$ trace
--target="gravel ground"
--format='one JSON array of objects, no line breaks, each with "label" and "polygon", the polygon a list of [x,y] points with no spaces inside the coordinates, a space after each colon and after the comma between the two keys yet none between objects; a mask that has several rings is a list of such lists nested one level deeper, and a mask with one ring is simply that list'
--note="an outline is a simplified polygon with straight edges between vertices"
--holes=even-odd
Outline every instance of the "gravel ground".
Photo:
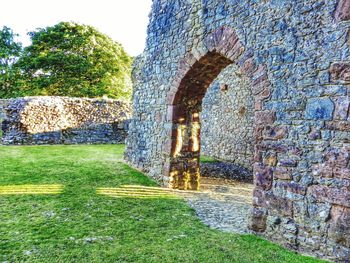
[{"label": "gravel ground", "polygon": [[177,192],[186,199],[191,207],[195,210],[197,215],[203,223],[215,229],[230,232],[241,233],[250,233],[247,227],[249,220],[249,216],[251,208],[253,187],[252,183],[247,183],[228,179],[203,177],[201,180],[201,190],[196,192],[194,191]]}]

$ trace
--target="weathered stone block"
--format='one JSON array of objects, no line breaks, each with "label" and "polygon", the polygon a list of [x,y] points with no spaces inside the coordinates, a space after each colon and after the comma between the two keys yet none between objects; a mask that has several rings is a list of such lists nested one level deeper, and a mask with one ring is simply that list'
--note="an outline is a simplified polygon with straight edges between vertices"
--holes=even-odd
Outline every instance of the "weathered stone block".
[{"label": "weathered stone block", "polygon": [[272,186],[273,176],[273,170],[271,167],[267,167],[263,165],[255,165],[254,168],[254,181],[255,185],[257,188],[261,188],[262,190],[266,191],[270,190]]},{"label": "weathered stone block", "polygon": [[350,147],[344,147],[340,149],[336,148],[331,148],[326,151],[324,155],[324,163],[314,166],[314,173],[324,178],[334,178],[345,179],[350,180],[350,170],[349,166],[350,162]]},{"label": "weathered stone block", "polygon": [[332,82],[333,81],[340,81],[349,82],[350,80],[350,63],[344,62],[339,62],[337,63],[333,63],[330,68],[329,70]]},{"label": "weathered stone block", "polygon": [[262,188],[256,187],[255,186],[253,193],[253,206],[256,207],[266,207],[266,192],[261,189]]},{"label": "weathered stone block", "polygon": [[321,139],[321,131],[317,129],[312,129],[309,134],[308,137],[309,139],[314,140]]},{"label": "weathered stone block", "polygon": [[291,217],[293,216],[293,202],[290,200],[289,199],[277,196],[271,193],[267,194],[266,195],[266,208],[276,213],[284,216]]},{"label": "weathered stone block", "polygon": [[328,231],[328,236],[332,239],[338,244],[348,247],[350,247],[350,226],[349,228],[350,222],[350,208],[348,208],[340,206],[333,206],[331,210],[331,214],[330,227]]},{"label": "weathered stone block", "polygon": [[334,130],[343,131],[349,132],[350,130],[350,122],[348,121],[329,121],[328,123],[327,121],[325,127],[330,130]]},{"label": "weathered stone block", "polygon": [[248,58],[243,64],[241,68],[242,73],[246,75],[247,76],[251,77],[256,70],[256,65],[253,58]]},{"label": "weathered stone block", "polygon": [[294,177],[292,177],[292,172],[290,168],[280,167],[276,167],[276,169],[275,169],[273,174],[274,178],[284,180],[290,180]]},{"label": "weathered stone block", "polygon": [[277,182],[276,187],[290,192],[293,193],[301,195],[305,195],[307,190],[307,188],[306,187],[295,182]]},{"label": "weathered stone block", "polygon": [[267,220],[266,210],[257,208],[253,208],[251,219],[249,227],[252,230],[259,233],[260,232],[264,232],[266,229],[266,218]]},{"label": "weathered stone block", "polygon": [[265,126],[273,124],[275,122],[276,118],[275,112],[271,111],[263,111],[259,112],[256,112],[255,115],[255,121],[257,125],[265,125]]},{"label": "weathered stone block", "polygon": [[339,168],[335,167],[337,168],[333,168],[332,172],[334,177],[337,178],[350,180],[350,168]]},{"label": "weathered stone block", "polygon": [[267,166],[271,167],[275,167],[277,164],[277,157],[276,155],[271,153],[264,157],[264,164]]},{"label": "weathered stone block", "polygon": [[350,207],[350,192],[348,188],[346,187],[342,188],[338,188],[330,187],[319,185],[313,185],[308,188],[308,194],[312,196],[319,202],[326,202],[347,207]]},{"label": "weathered stone block", "polygon": [[343,21],[350,20],[350,1],[348,0],[339,0],[339,2],[336,9],[335,14],[335,16],[336,20],[341,21]]},{"label": "weathered stone block", "polygon": [[334,108],[335,108],[333,101],[329,98],[315,98],[310,100],[309,99],[306,107],[305,116],[306,119],[317,120],[331,120],[333,117]]},{"label": "weathered stone block", "polygon": [[264,135],[264,139],[269,140],[279,140],[285,138],[288,134],[288,128],[285,126],[275,126],[271,127],[269,126],[265,128]]},{"label": "weathered stone block", "polygon": [[350,147],[344,147],[342,148],[330,148],[325,152],[324,156],[324,160],[327,165],[332,167],[345,168],[347,167],[350,161]]},{"label": "weathered stone block", "polygon": [[280,161],[279,159],[278,165],[282,167],[296,167],[298,163],[296,160],[292,159],[281,159]]},{"label": "weathered stone block", "polygon": [[335,105],[334,120],[341,120],[346,121],[350,113],[350,96],[346,96],[342,97],[338,97],[336,100],[335,98]]}]

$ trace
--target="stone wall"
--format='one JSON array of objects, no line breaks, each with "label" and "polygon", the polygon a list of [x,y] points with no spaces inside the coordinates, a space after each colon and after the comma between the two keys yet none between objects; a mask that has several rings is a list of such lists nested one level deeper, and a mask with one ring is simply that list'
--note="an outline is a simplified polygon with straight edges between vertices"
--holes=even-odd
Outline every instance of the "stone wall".
[{"label": "stone wall", "polygon": [[0,99],[0,123],[5,116],[5,109],[8,103],[8,100],[4,99]]},{"label": "stone wall", "polygon": [[2,141],[3,144],[78,144],[89,143],[93,144],[102,143],[123,143],[126,137],[128,121],[131,115],[131,108],[128,103],[114,100],[106,100],[60,97],[26,97],[24,98],[10,99],[4,109],[5,115],[2,125],[3,134]]},{"label": "stone wall", "polygon": [[252,171],[253,156],[254,146],[253,141],[253,121],[254,117],[253,106],[254,100],[250,89],[249,82],[246,78],[242,77],[240,71],[236,65],[231,65],[220,74],[217,79],[209,88],[203,100],[203,107],[201,115],[201,154],[212,157],[220,160],[232,162],[245,168]]},{"label": "stone wall", "polygon": [[0,145],[1,143],[2,132],[1,128],[3,120],[5,117],[5,109],[8,103],[8,100],[4,99],[0,99]]},{"label": "stone wall", "polygon": [[[126,161],[145,172],[168,187],[194,189],[199,188],[199,144],[200,124],[199,119],[203,98],[211,83],[220,82],[216,79],[225,68],[232,65],[232,77],[226,81],[248,82],[253,102],[246,100],[247,112],[254,112],[253,127],[254,169],[255,185],[251,228],[265,237],[296,250],[335,260],[344,261],[350,257],[349,223],[350,219],[350,117],[349,113],[350,79],[350,50],[349,46],[350,12],[350,0],[329,0],[261,1],[241,0],[219,1],[211,0],[177,1],[154,0],[148,31],[147,45],[144,53],[136,59],[133,75],[134,85],[133,116],[127,141]],[[210,131],[204,125],[202,135]],[[230,122],[228,129],[238,129]],[[209,142],[203,142],[204,149]]]}]

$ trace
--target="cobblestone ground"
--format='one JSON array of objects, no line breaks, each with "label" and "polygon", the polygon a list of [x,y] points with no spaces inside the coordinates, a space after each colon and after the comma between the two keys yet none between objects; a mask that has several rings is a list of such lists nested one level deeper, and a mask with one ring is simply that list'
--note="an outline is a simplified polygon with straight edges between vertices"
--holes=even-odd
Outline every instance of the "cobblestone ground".
[{"label": "cobblestone ground", "polygon": [[249,219],[249,215],[252,208],[252,200],[253,184],[240,182],[234,180],[215,178],[205,178],[201,178],[201,191],[194,191],[176,192],[186,199],[191,207],[195,210],[197,215],[203,223],[215,229],[218,229],[223,231],[241,233],[250,233],[247,227]]}]

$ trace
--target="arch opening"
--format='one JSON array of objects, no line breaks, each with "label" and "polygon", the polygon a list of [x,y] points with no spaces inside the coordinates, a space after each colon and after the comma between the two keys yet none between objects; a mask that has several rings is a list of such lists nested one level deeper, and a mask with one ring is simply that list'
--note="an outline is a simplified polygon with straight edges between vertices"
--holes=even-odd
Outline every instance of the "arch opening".
[{"label": "arch opening", "polygon": [[170,106],[170,114],[169,119],[171,123],[171,150],[168,162],[169,187],[177,189],[192,190],[198,190],[200,185],[200,163],[201,141],[201,122],[200,114],[202,110],[203,103],[203,99],[209,87],[215,80],[223,70],[234,62],[216,51],[209,52],[193,64],[191,68],[183,78],[180,83]]},{"label": "arch opening", "polygon": [[235,62],[224,69],[209,87],[203,101],[201,116],[201,160],[207,161],[205,163],[201,162],[201,175],[205,177],[220,177],[243,180],[249,182],[253,179],[252,173],[254,149],[254,99],[251,88],[251,82]]}]

